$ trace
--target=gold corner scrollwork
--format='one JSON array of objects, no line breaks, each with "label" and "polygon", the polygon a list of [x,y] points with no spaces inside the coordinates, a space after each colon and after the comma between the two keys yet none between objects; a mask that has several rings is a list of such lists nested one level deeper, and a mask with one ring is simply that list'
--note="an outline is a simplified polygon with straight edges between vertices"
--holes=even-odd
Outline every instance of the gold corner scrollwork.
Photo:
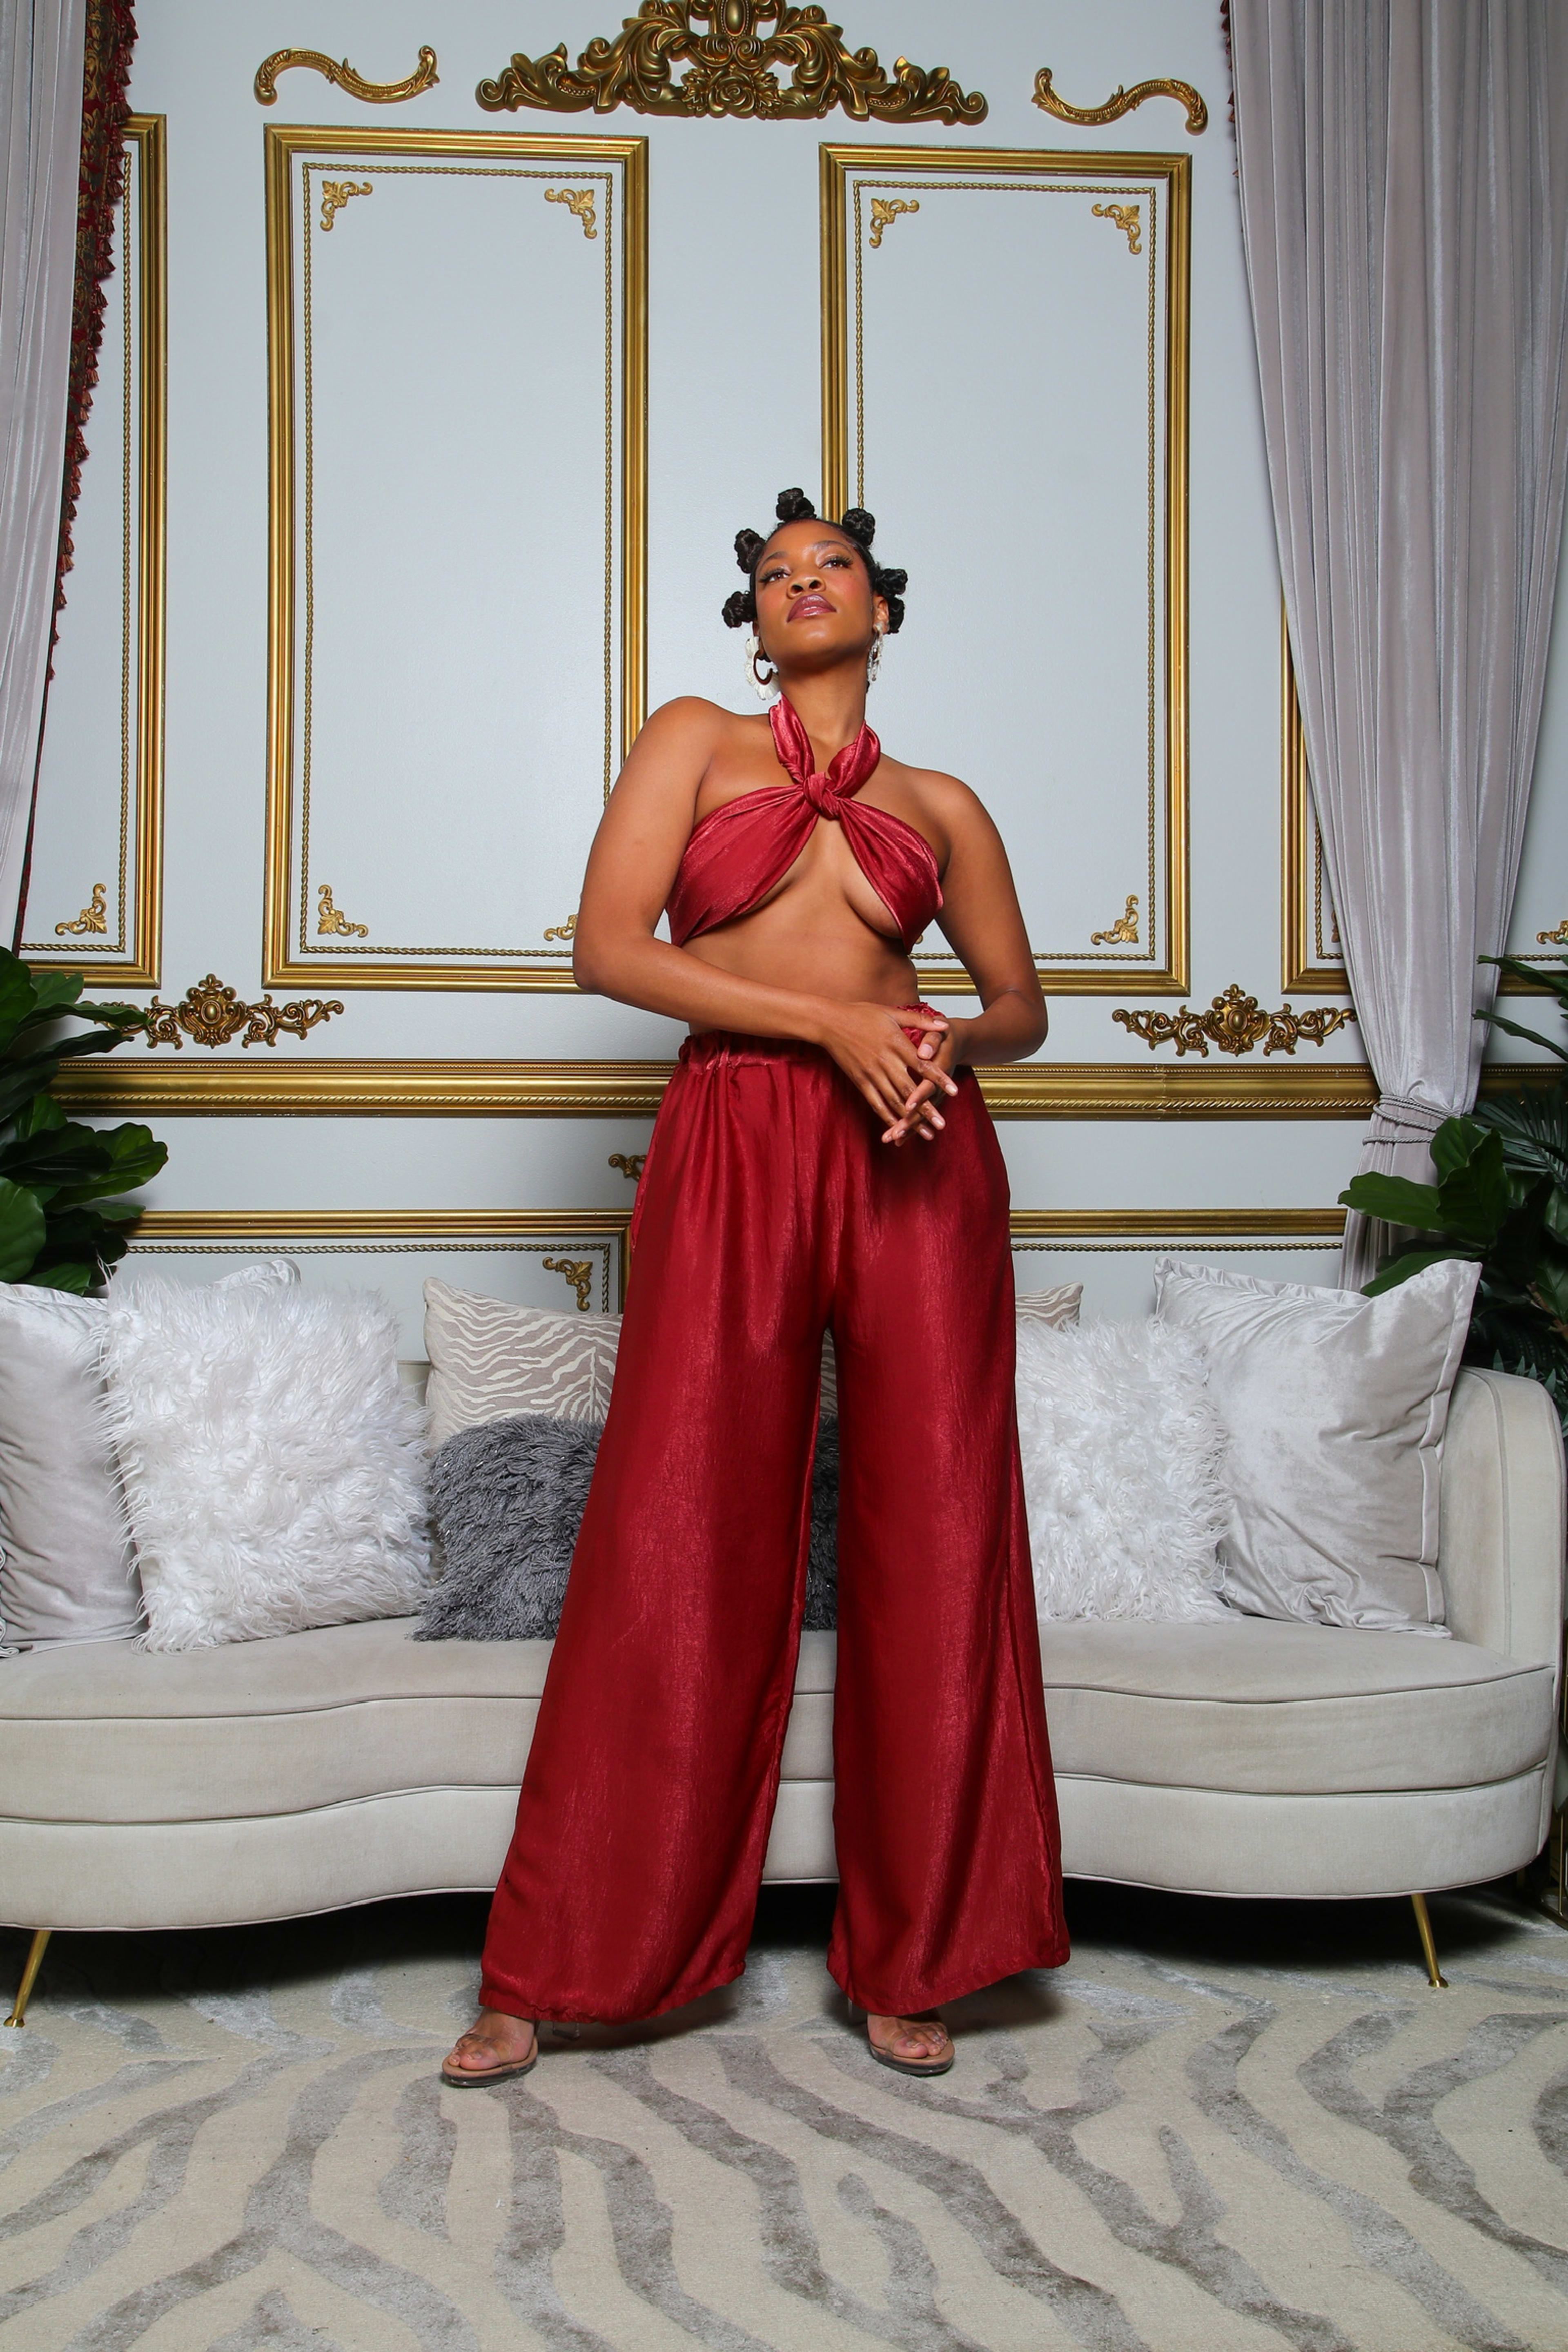
[{"label": "gold corner scrollwork", "polygon": [[331,885],[325,883],[319,886],[319,907],[317,930],[319,935],[369,937],[369,925],[351,921],[345,913],[335,907]]},{"label": "gold corner scrollwork", "polygon": [[177,1005],[166,1005],[154,996],[142,1020],[147,1047],[167,1043],[182,1050],[185,1035],[213,1050],[237,1041],[242,1047],[261,1043],[273,1047],[283,1032],[304,1039],[308,1031],[345,1009],[339,1000],[304,999],[276,1005],[268,993],[255,1004],[239,1000],[236,992],[210,972],[203,982],[193,985]]},{"label": "gold corner scrollwork", "polygon": [[1166,78],[1145,79],[1128,90],[1119,86],[1101,107],[1080,108],[1061,97],[1053,86],[1052,68],[1041,68],[1036,75],[1032,102],[1056,119],[1080,127],[1097,127],[1113,123],[1153,98],[1169,98],[1185,107],[1186,117],[1186,127],[1190,135],[1197,136],[1206,131],[1208,116],[1205,100],[1193,86],[1182,80]]},{"label": "gold corner scrollwork", "polygon": [[608,1165],[621,1171],[624,1177],[635,1183],[640,1181],[648,1157],[647,1152],[630,1154],[617,1152],[609,1155]]},{"label": "gold corner scrollwork", "polygon": [[542,936],[548,940],[570,941],[574,937],[578,918],[575,912],[559,926],[547,928]]},{"label": "gold corner scrollwork", "polygon": [[898,216],[920,212],[919,202],[873,197],[871,201],[871,226],[868,242],[872,248],[880,248],[885,230]]},{"label": "gold corner scrollwork", "polygon": [[1093,931],[1090,935],[1091,944],[1139,944],[1138,894],[1128,894],[1124,913],[1105,929]]},{"label": "gold corner scrollwork", "polygon": [[569,1259],[562,1257],[545,1257],[540,1261],[544,1269],[559,1273],[575,1291],[579,1312],[590,1311],[592,1279],[594,1267],[592,1261]]},{"label": "gold corner scrollwork", "polygon": [[1091,207],[1093,216],[1111,220],[1127,236],[1129,252],[1135,256],[1142,252],[1140,207],[1138,204],[1123,205],[1113,204],[1095,204]]},{"label": "gold corner scrollwork", "polygon": [[1154,1049],[1161,1044],[1175,1043],[1178,1056],[1193,1051],[1206,1059],[1211,1041],[1224,1054],[1239,1057],[1261,1045],[1265,1056],[1279,1051],[1293,1055],[1299,1042],[1319,1045],[1356,1017],[1352,1008],[1320,1006],[1295,1012],[1288,1003],[1276,1012],[1264,1012],[1257,998],[1233,983],[1214,998],[1209,1007],[1200,1013],[1185,1004],[1173,1014],[1147,1009],[1114,1009],[1111,1017]]},{"label": "gold corner scrollwork", "polygon": [[544,193],[546,201],[566,205],[580,224],[586,239],[593,240],[597,236],[594,192],[591,187],[575,190],[563,188],[557,190],[547,189]]},{"label": "gold corner scrollwork", "polygon": [[[821,5],[787,5],[787,0],[645,0],[613,37],[593,37],[571,68],[565,42],[535,60],[517,52],[500,74],[477,84],[476,102],[486,110],[611,111],[622,105],[643,114],[768,119],[824,117],[838,106],[857,121],[979,122],[988,110],[983,95],[962,90],[943,66],[926,71],[898,57],[890,78],[870,47],[852,52]],[[780,86],[778,67],[789,72],[789,86]],[[671,69],[679,64],[688,68],[678,81]]]},{"label": "gold corner scrollwork", "polygon": [[374,83],[362,77],[345,60],[335,61],[321,52],[287,47],[270,54],[257,68],[252,87],[257,102],[267,107],[277,103],[277,76],[292,68],[309,68],[350,96],[368,103],[385,104],[399,102],[419,96],[438,83],[436,53],[431,46],[422,45],[414,71],[397,82]]},{"label": "gold corner scrollwork", "polygon": [[92,885],[89,903],[82,908],[75,919],[57,923],[54,927],[56,937],[94,935],[107,935],[107,885],[99,881]]},{"label": "gold corner scrollwork", "polygon": [[1556,945],[1568,947],[1568,917],[1565,917],[1553,929],[1537,931],[1536,943],[1542,946]]},{"label": "gold corner scrollwork", "polygon": [[373,192],[373,183],[358,184],[322,179],[320,193],[320,227],[323,234],[331,232],[337,215],[353,197],[367,195]]}]

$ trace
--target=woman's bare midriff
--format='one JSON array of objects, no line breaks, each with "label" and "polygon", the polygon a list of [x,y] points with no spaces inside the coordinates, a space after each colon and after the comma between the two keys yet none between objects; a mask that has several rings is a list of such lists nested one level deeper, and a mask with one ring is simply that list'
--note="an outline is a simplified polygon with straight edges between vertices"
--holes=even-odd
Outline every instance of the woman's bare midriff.
[{"label": "woman's bare midriff", "polygon": [[687,941],[685,952],[740,978],[787,990],[809,988],[813,994],[848,1003],[877,1003],[898,1008],[918,1001],[919,986],[914,965],[891,930],[889,911],[865,878],[838,825],[821,819],[805,847],[766,900],[747,914]]}]

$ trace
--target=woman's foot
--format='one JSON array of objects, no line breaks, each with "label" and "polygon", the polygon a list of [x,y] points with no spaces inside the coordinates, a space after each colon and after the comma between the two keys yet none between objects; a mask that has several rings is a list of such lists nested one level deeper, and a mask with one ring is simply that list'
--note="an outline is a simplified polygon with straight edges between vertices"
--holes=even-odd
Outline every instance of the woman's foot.
[{"label": "woman's foot", "polygon": [[533,2022],[501,2012],[481,2009],[475,2026],[461,2036],[442,2064],[442,2079],[453,2087],[464,2087],[473,2084],[513,2078],[529,2071],[538,2059],[538,2035]]},{"label": "woman's foot", "polygon": [[934,2011],[913,2016],[896,2016],[868,2013],[868,2040],[873,2057],[896,2071],[921,2075],[943,2074],[954,2064],[955,2050],[944,2023]]}]

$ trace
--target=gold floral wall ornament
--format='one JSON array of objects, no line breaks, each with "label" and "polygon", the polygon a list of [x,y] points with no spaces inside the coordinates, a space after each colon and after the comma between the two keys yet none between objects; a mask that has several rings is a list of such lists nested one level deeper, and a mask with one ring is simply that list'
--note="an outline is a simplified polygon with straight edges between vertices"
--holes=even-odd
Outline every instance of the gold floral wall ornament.
[{"label": "gold floral wall ornament", "polygon": [[372,193],[372,183],[357,184],[323,179],[321,185],[320,227],[323,233],[330,233],[337,215],[353,198]]},{"label": "gold floral wall ornament", "polygon": [[559,1272],[575,1291],[579,1311],[588,1312],[591,1305],[591,1289],[594,1268],[592,1261],[580,1261],[554,1257],[545,1257],[540,1262],[546,1270]]},{"label": "gold floral wall ornament", "polygon": [[1119,85],[1106,102],[1099,107],[1081,108],[1061,98],[1053,88],[1052,69],[1044,67],[1036,75],[1032,102],[1057,119],[1081,127],[1100,126],[1113,122],[1153,98],[1172,98],[1186,110],[1186,131],[1195,136],[1203,133],[1208,120],[1206,102],[1192,85],[1176,79],[1153,79],[1138,83],[1129,91]]},{"label": "gold floral wall ornament", "polygon": [[56,936],[107,935],[107,886],[103,883],[93,883],[89,901],[73,920],[57,923],[54,928]]},{"label": "gold floral wall ornament", "polygon": [[1090,935],[1092,944],[1112,944],[1116,943],[1135,944],[1139,943],[1139,899],[1137,894],[1128,894],[1124,912],[1105,929],[1093,931]]},{"label": "gold floral wall ornament", "polygon": [[[476,102],[486,110],[611,111],[622,105],[644,114],[772,119],[824,117],[838,106],[857,121],[979,122],[988,110],[983,95],[964,92],[942,66],[926,71],[898,57],[890,79],[869,47],[852,53],[821,5],[789,5],[789,0],[643,0],[637,14],[612,38],[594,37],[570,68],[565,43],[536,60],[517,52],[498,76],[477,84]],[[789,70],[789,85],[781,88],[775,67]],[[671,69],[679,64],[689,68],[677,82]]]},{"label": "gold floral wall ornament", "polygon": [[624,1154],[617,1152],[609,1155],[608,1166],[618,1170],[627,1178],[635,1183],[640,1180],[648,1156],[647,1152],[633,1154]]},{"label": "gold floral wall ornament", "polygon": [[546,940],[570,940],[574,937],[578,918],[575,911],[561,926],[546,928],[543,935]]},{"label": "gold floral wall ornament", "polygon": [[270,107],[277,102],[277,76],[285,70],[304,68],[316,71],[352,98],[370,103],[389,104],[417,97],[438,82],[436,52],[425,44],[420,47],[415,71],[396,83],[371,83],[358,73],[346,59],[336,62],[324,54],[308,49],[283,48],[268,56],[256,69],[253,88],[257,102]]},{"label": "gold floral wall ornament", "polygon": [[277,1006],[268,993],[255,1004],[240,1001],[235,991],[210,972],[202,982],[193,985],[177,1005],[166,1005],[154,996],[144,1015],[145,1040],[150,1048],[165,1042],[182,1050],[184,1035],[213,1050],[237,1040],[242,1047],[261,1043],[274,1047],[281,1032],[303,1038],[310,1029],[345,1009],[340,1000],[302,999]]},{"label": "gold floral wall ornament", "polygon": [[319,887],[319,911],[317,929],[319,935],[369,937],[369,926],[350,920],[333,902],[332,887],[323,882]]},{"label": "gold floral wall ornament", "polygon": [[544,191],[545,201],[566,205],[581,225],[585,238],[591,240],[597,237],[594,192],[591,187],[575,190],[563,189]]},{"label": "gold floral wall ornament", "polygon": [[885,229],[900,215],[920,212],[919,202],[873,197],[871,201],[871,226],[868,243],[873,248],[880,247]]},{"label": "gold floral wall ornament", "polygon": [[1568,947],[1568,917],[1565,917],[1554,929],[1539,931],[1536,935],[1537,943],[1543,946],[1553,945]]},{"label": "gold floral wall ornament", "polygon": [[1288,1003],[1277,1012],[1262,1011],[1257,999],[1232,983],[1201,1013],[1184,1004],[1174,1015],[1159,1011],[1115,1009],[1111,1016],[1153,1048],[1163,1043],[1175,1043],[1178,1056],[1191,1051],[1207,1059],[1210,1041],[1223,1053],[1239,1057],[1262,1044],[1265,1056],[1280,1050],[1292,1055],[1299,1042],[1319,1045],[1357,1016],[1352,1008],[1321,1006],[1295,1012]]},{"label": "gold floral wall ornament", "polygon": [[1112,220],[1119,230],[1126,235],[1130,254],[1136,255],[1142,251],[1140,207],[1139,204],[1121,205],[1113,203],[1104,205],[1095,204],[1091,207],[1094,216]]}]

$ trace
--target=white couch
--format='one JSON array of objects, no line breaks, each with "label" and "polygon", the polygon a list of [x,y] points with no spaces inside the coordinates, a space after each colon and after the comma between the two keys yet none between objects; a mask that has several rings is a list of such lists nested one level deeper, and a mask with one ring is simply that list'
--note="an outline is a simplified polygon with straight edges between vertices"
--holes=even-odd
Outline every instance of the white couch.
[{"label": "white couch", "polygon": [[[1435,1983],[1423,1894],[1498,1876],[1532,1861],[1546,1840],[1552,1810],[1563,1614],[1563,1446],[1551,1400],[1535,1382],[1467,1370],[1455,1390],[1442,1473],[1441,1561],[1453,1640],[1238,1618],[1227,1623],[1044,1622],[1040,1641],[1068,1874],[1229,1896],[1414,1896]],[[77,1644],[0,1662],[0,1920],[35,1931],[34,1965],[49,1930],[195,1927],[277,1919],[406,1894],[490,1888],[501,1866],[548,1661],[548,1642],[418,1643],[410,1621],[393,1619],[181,1654],[150,1654],[126,1643]],[[780,1882],[834,1877],[831,1731],[834,1636],[805,1634],[765,1876]]]}]

